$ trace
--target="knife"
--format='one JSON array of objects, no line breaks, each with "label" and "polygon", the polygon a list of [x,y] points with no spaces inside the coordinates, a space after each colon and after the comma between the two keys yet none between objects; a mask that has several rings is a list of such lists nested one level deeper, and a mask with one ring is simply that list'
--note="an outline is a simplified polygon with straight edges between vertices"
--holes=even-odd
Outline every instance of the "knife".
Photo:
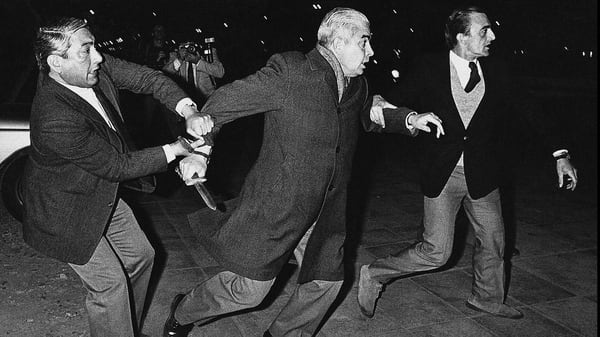
[{"label": "knife", "polygon": [[[208,207],[213,211],[217,209],[217,206],[212,196],[206,187],[202,182],[198,181],[193,185],[196,190]],[[181,171],[180,171],[179,167],[176,167],[175,170],[177,174],[181,177],[182,177]],[[197,179],[198,177],[196,173],[193,174],[195,175],[191,178],[193,179]]]}]

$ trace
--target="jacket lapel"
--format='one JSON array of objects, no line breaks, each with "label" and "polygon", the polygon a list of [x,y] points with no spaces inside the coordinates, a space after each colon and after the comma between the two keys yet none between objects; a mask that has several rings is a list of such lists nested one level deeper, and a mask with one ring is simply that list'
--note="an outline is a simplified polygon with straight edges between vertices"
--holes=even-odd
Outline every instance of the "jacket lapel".
[{"label": "jacket lapel", "polygon": [[440,59],[438,62],[434,62],[433,66],[438,66],[442,69],[434,70],[430,73],[435,74],[440,74],[440,77],[437,82],[441,87],[441,91],[443,94],[443,98],[446,102],[445,107],[446,105],[449,109],[447,118],[451,119],[443,122],[453,125],[455,124],[460,126],[464,130],[465,128],[457,108],[456,103],[453,96],[451,86],[451,76],[450,61],[448,52],[444,53],[440,54]]},{"label": "jacket lapel", "polygon": [[320,54],[316,48],[307,53],[307,58],[312,71],[322,72],[323,80],[326,84],[335,100],[337,107],[339,99],[336,77],[334,71],[329,64],[325,58]]},{"label": "jacket lapel", "polygon": [[102,130],[102,134],[106,135],[110,143],[114,144],[119,148],[123,149],[123,141],[116,131],[111,128],[97,110],[84,99],[74,92],[47,76],[45,84],[51,86],[51,90],[52,90],[65,99],[65,101],[70,102],[74,111],[93,123],[99,130]]}]

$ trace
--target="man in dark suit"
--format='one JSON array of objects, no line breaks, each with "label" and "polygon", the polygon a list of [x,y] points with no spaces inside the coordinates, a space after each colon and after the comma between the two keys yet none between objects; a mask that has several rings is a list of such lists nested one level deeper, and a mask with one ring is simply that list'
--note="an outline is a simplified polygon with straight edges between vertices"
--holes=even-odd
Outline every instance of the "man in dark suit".
[{"label": "man in dark suit", "polygon": [[[140,93],[152,94],[159,100],[185,117],[191,134],[199,138],[213,127],[210,117],[199,114],[193,103],[175,83],[159,71],[102,55],[96,50],[94,37],[90,32],[85,21],[73,18],[64,18],[39,29],[34,49],[40,72],[37,90],[32,104],[31,121],[31,151],[24,175],[25,211],[23,230],[24,240],[33,248],[49,256],[68,263],[80,277],[87,290],[86,307],[89,316],[90,332],[93,337],[137,336],[148,283],[153,264],[154,251],[139,226],[130,208],[118,195],[119,187],[125,184],[147,190],[153,187],[138,178],[167,169],[167,163],[188,152],[181,142],[135,151],[123,124],[118,105],[118,89],[125,89]],[[204,142],[200,140],[190,144],[195,148]]]},{"label": "man in dark suit", "polygon": [[[307,54],[289,52],[272,56],[265,67],[254,74],[218,89],[209,99],[202,110],[215,118],[215,130],[226,123],[248,115],[264,113],[264,129],[262,145],[257,161],[247,176],[237,201],[211,225],[206,219],[206,212],[190,216],[191,223],[201,226],[201,240],[224,270],[202,282],[185,295],[175,296],[163,336],[186,336],[193,323],[202,324],[218,316],[258,305],[268,293],[277,275],[293,253],[300,267],[297,286],[289,301],[268,328],[264,336],[313,336],[343,283],[344,240],[346,236],[345,219],[347,188],[350,176],[352,159],[360,129],[359,116],[364,113],[369,124],[369,111],[373,105],[379,110],[386,106],[378,99],[373,100],[368,96],[366,80],[362,74],[373,52],[370,43],[369,21],[361,12],[347,8],[336,8],[325,16],[318,31],[318,46]],[[179,163],[185,180],[195,172],[196,159],[202,166],[205,159],[191,156]],[[405,134],[410,134],[405,118],[408,111],[399,109],[396,122],[402,125]],[[413,118],[417,128],[424,126],[432,118],[428,115]]]},{"label": "man in dark suit", "polygon": [[[388,97],[392,102],[413,108],[417,111],[430,111],[442,119],[445,136],[437,138],[427,134],[420,135],[418,155],[421,185],[424,196],[424,230],[421,241],[397,254],[378,259],[360,270],[358,301],[361,310],[368,318],[373,316],[376,302],[384,283],[398,277],[443,266],[447,262],[452,250],[456,215],[462,204],[473,227],[476,240],[473,257],[474,280],[471,294],[466,303],[467,307],[494,315],[513,319],[523,317],[521,312],[505,304],[505,287],[504,252],[505,238],[498,185],[502,162],[508,160],[502,153],[502,138],[506,124],[517,116],[510,104],[512,97],[510,89],[511,83],[504,68],[487,57],[495,36],[487,16],[480,8],[466,7],[455,10],[448,18],[446,25],[446,40],[450,51],[441,54],[423,57],[413,73],[407,77],[397,92]],[[559,184],[573,190],[577,182],[577,172],[569,161],[568,153],[554,137],[548,137],[548,145],[553,147]],[[373,118],[381,124],[393,111],[387,111]],[[569,176],[570,182],[564,181],[563,176]]]}]

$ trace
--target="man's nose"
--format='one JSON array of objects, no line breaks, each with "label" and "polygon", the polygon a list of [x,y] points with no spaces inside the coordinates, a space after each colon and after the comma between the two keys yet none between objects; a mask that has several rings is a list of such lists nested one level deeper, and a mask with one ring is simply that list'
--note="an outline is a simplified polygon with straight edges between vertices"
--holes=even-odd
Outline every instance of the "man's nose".
[{"label": "man's nose", "polygon": [[366,51],[367,50],[366,56],[370,57],[374,56],[374,51],[371,46],[369,42],[367,45]]},{"label": "man's nose", "polygon": [[103,58],[101,54],[94,48],[92,50],[92,62],[96,64],[98,64],[102,62],[103,60]]}]

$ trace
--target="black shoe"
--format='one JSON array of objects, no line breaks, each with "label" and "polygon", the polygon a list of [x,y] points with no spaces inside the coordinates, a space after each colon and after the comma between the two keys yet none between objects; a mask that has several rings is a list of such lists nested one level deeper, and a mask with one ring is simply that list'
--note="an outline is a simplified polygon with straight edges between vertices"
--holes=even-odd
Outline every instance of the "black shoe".
[{"label": "black shoe", "polygon": [[263,337],[273,337],[268,330],[266,330],[263,335]]},{"label": "black shoe", "polygon": [[181,325],[175,318],[175,312],[178,306],[181,301],[185,296],[184,294],[179,294],[174,297],[170,309],[170,314],[165,323],[163,333],[163,337],[187,337],[189,332],[193,329],[193,324]]}]

